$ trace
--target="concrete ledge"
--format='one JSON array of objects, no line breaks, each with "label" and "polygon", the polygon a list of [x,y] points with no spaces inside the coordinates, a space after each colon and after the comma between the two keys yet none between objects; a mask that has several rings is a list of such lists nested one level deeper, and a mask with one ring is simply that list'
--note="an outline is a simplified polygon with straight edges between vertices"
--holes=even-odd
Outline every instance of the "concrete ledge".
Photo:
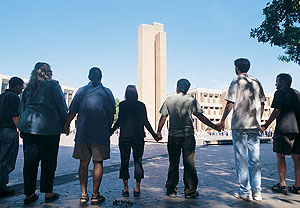
[{"label": "concrete ledge", "polygon": [[[222,139],[218,140],[204,140],[203,143],[205,145],[232,145],[232,139]],[[261,137],[260,139],[260,143],[272,143],[272,138],[270,137]]]}]

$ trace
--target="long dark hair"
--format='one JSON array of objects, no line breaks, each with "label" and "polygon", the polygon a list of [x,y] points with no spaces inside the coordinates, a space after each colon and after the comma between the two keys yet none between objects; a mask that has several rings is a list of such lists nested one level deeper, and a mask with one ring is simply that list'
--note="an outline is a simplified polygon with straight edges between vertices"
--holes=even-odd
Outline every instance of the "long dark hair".
[{"label": "long dark hair", "polygon": [[33,70],[32,70],[30,79],[28,84],[26,88],[30,89],[31,90],[36,90],[40,84],[46,80],[52,80],[52,72],[49,64],[43,62],[40,62],[36,63]]},{"label": "long dark hair", "polygon": [[133,102],[137,101],[138,97],[138,95],[137,90],[135,85],[128,85],[125,92],[125,100],[129,102]]}]

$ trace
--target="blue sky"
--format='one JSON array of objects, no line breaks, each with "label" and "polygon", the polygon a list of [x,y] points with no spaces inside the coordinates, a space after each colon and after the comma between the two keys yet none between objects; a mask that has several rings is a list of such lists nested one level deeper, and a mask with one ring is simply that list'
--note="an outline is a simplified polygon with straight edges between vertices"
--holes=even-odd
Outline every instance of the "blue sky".
[{"label": "blue sky", "polygon": [[245,57],[251,61],[251,68],[249,73],[260,80],[266,93],[274,93],[276,75],[282,72],[290,73],[293,78],[293,87],[300,90],[300,67],[292,63],[284,63],[277,60],[278,55],[282,54],[282,49],[257,42],[249,36],[250,28],[259,26],[263,19],[262,10],[268,1],[264,0],[185,0],[74,0],[28,0],[24,1],[10,0],[0,0],[0,74],[17,75],[28,79],[34,64],[39,61],[44,61],[50,64],[54,73],[54,78],[59,80],[61,84],[74,87],[80,87],[88,82],[87,75],[89,69],[93,66],[99,66],[103,72],[103,83],[113,91],[115,97],[123,99],[125,87],[129,84],[137,84],[138,60],[138,26],[141,24],[164,23],[167,36],[167,94],[175,92],[175,84],[178,79],[184,77],[190,80],[192,84],[191,88],[201,88],[226,89],[234,76],[233,62],[236,58]]}]

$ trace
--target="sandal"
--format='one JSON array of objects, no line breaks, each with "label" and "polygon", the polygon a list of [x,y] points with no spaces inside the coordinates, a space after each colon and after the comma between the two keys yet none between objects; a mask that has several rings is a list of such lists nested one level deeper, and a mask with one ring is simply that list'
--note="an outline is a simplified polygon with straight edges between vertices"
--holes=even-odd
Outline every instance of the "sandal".
[{"label": "sandal", "polygon": [[283,186],[279,183],[275,185],[272,187],[272,189],[274,192],[287,194],[287,187],[285,186]]},{"label": "sandal", "polygon": [[129,197],[129,192],[127,191],[122,190],[122,195],[125,197]]},{"label": "sandal", "polygon": [[99,192],[95,194],[92,194],[91,201],[91,205],[97,205],[105,201],[105,197],[101,195],[100,194]]},{"label": "sandal", "polygon": [[49,203],[54,201],[58,199],[60,195],[57,193],[52,193],[54,194],[50,197],[45,197],[45,203]]},{"label": "sandal", "polygon": [[84,195],[81,195],[80,200],[80,205],[86,205],[89,199],[89,198],[88,194]]},{"label": "sandal", "polygon": [[135,189],[133,193],[134,197],[139,197],[140,193],[140,191],[135,191]]},{"label": "sandal", "polygon": [[33,196],[27,199],[24,199],[24,204],[26,205],[30,204],[39,199],[39,196],[37,194],[33,194]]},{"label": "sandal", "polygon": [[290,192],[296,194],[300,194],[300,187],[296,187],[293,185],[294,186],[290,186],[288,187],[289,191]]}]

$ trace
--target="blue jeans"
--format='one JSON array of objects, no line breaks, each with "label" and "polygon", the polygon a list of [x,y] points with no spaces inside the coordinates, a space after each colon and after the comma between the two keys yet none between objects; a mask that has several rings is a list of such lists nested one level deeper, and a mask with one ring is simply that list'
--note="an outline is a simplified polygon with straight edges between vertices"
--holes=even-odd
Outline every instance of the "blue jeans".
[{"label": "blue jeans", "polygon": [[238,180],[240,187],[240,192],[244,194],[251,194],[251,189],[254,191],[261,191],[261,173],[260,150],[260,141],[258,136],[260,131],[257,129],[250,129],[248,130],[232,130],[232,135],[234,151],[235,156],[236,172]]},{"label": "blue jeans", "polygon": [[16,130],[17,129],[4,128],[0,128],[0,190],[2,190],[6,188],[9,181],[9,174],[15,169],[15,165],[17,157],[19,145],[19,135]]}]

